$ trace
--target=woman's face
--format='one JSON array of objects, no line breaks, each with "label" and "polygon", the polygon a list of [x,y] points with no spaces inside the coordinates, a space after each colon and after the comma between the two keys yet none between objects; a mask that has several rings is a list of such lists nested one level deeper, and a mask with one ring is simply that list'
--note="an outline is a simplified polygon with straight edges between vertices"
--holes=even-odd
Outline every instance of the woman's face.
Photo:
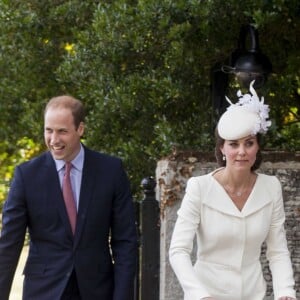
[{"label": "woman's face", "polygon": [[256,159],[256,155],[259,149],[258,140],[257,142],[257,137],[253,135],[250,135],[246,137],[236,140],[225,140],[223,145],[220,148],[221,152],[226,158],[226,167],[233,168],[241,170],[242,169],[251,169]]}]

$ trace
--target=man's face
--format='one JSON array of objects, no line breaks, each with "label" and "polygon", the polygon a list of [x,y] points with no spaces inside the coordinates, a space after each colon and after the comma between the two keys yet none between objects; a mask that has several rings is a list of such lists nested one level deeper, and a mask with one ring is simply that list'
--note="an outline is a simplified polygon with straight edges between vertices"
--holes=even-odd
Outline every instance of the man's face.
[{"label": "man's face", "polygon": [[44,135],[45,143],[50,151],[54,159],[69,161],[73,160],[80,151],[80,139],[84,132],[84,124],[81,122],[77,129],[75,127],[74,120],[72,115],[71,110],[64,108],[58,107],[50,108],[46,112],[44,119]]}]

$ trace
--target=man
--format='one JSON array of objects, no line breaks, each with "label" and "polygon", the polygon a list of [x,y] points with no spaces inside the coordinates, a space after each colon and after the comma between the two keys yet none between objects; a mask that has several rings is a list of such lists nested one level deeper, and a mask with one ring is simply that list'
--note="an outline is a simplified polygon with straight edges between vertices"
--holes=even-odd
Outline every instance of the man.
[{"label": "man", "polygon": [[[27,229],[30,237],[29,253],[24,272],[23,300],[57,300],[61,299],[100,300],[133,300],[133,282],[137,257],[137,239],[134,212],[129,183],[120,159],[92,151],[80,143],[84,132],[84,110],[81,102],[69,96],[60,96],[51,99],[46,107],[44,117],[44,138],[49,151],[30,161],[16,167],[13,181],[6,201],[3,208],[3,225],[0,240],[0,300],[7,300]],[[70,169],[71,185],[66,183],[68,175],[67,165]]]}]

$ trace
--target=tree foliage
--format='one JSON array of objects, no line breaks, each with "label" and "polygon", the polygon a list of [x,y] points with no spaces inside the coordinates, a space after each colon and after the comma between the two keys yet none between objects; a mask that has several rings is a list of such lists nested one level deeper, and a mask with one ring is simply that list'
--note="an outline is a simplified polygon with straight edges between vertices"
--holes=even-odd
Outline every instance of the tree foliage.
[{"label": "tree foliage", "polygon": [[[150,0],[84,1],[76,0],[62,1],[28,0],[2,1],[0,3],[0,77],[1,102],[0,113],[0,136],[14,149],[17,141],[23,137],[28,136],[41,143],[42,110],[45,103],[52,96],[63,93],[71,94],[83,101],[88,109],[86,143],[95,149],[117,155],[124,159],[136,192],[143,176],[154,175],[156,161],[174,148],[207,150],[213,150],[213,136],[211,88],[211,71],[215,64],[225,61],[236,47],[240,28],[244,24],[252,24],[258,29],[261,49],[271,60],[274,72],[259,93],[265,95],[266,102],[271,105],[272,129],[266,142],[269,148],[299,150],[299,74],[300,61],[298,48],[300,35],[300,6],[298,0],[244,0],[212,0],[206,1],[184,0]],[[233,99],[236,89],[236,83],[232,78],[227,92]]]}]

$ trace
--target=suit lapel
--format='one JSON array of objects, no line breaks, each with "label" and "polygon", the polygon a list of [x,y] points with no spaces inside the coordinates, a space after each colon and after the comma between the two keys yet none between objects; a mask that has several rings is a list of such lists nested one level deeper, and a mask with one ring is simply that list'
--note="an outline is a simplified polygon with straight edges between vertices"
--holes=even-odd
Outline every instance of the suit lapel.
[{"label": "suit lapel", "polygon": [[85,148],[84,162],[82,174],[82,179],[80,192],[79,203],[76,228],[75,237],[75,241],[74,248],[78,242],[84,226],[86,219],[89,206],[91,200],[95,182],[95,177],[93,173],[93,163],[91,154],[87,148]]}]

